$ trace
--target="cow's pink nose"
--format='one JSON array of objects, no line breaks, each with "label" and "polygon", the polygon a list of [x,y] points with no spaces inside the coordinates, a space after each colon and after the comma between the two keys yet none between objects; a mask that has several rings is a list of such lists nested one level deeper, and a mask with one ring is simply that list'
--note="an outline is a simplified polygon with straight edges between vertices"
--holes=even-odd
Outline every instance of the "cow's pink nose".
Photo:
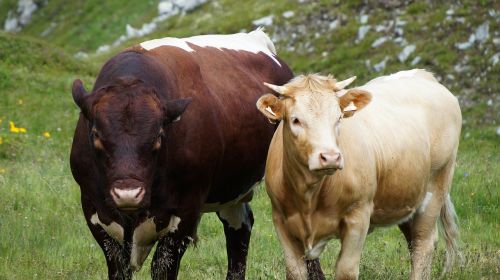
[{"label": "cow's pink nose", "polygon": [[339,168],[341,164],[341,154],[338,152],[323,152],[319,154],[320,164],[322,168]]},{"label": "cow's pink nose", "polygon": [[138,208],[144,197],[145,193],[145,189],[142,183],[136,180],[130,179],[132,180],[119,180],[112,185],[110,193],[116,205],[119,209],[126,210],[134,210]]}]

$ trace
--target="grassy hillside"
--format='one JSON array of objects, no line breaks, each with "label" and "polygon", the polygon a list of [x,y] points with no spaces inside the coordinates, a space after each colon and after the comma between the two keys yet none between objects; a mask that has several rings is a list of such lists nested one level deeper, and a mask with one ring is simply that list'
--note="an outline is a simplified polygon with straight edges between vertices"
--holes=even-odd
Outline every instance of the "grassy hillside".
[{"label": "grassy hillside", "polygon": [[[296,1],[235,1],[221,0],[208,3],[187,14],[175,17],[160,24],[158,30],[147,37],[182,36],[206,33],[227,33],[253,29],[252,20],[274,13],[274,23],[266,29],[274,37],[279,52],[296,72],[330,72],[341,78],[358,75],[357,85],[378,75],[412,67],[410,62],[417,56],[421,57],[420,67],[436,72],[461,100],[465,120],[452,194],[459,215],[466,263],[450,275],[448,279],[495,279],[499,278],[500,218],[500,138],[496,133],[499,120],[499,64],[492,65],[490,58],[499,49],[493,42],[499,31],[498,4],[494,1],[463,1],[460,7],[445,1],[431,5],[418,1],[398,7],[383,7],[358,1],[313,1],[300,4]],[[0,279],[103,279],[106,271],[103,255],[86,227],[80,208],[78,187],[71,177],[68,160],[70,145],[78,111],[71,98],[70,85],[75,77],[83,78],[87,88],[91,87],[100,65],[122,46],[114,48],[111,52],[97,55],[92,54],[99,46],[113,42],[122,34],[126,23],[137,27],[157,16],[156,1],[138,1],[125,5],[118,1],[68,1],[52,0],[35,14],[31,23],[17,35],[0,34]],[[271,223],[269,202],[263,188],[259,188],[252,204],[256,218],[249,258],[248,279],[283,279],[284,273],[282,254]],[[403,237],[396,228],[378,229],[368,237],[361,265],[361,279],[405,279],[409,272],[409,258]],[[179,279],[223,279],[226,270],[223,230],[214,214],[206,214],[199,229],[200,241],[197,247],[189,249],[182,263]],[[381,36],[396,37],[394,29],[376,32],[375,27],[397,18],[408,23],[404,26],[404,38],[417,48],[403,64],[397,58],[403,47],[391,39],[377,48],[370,46]],[[485,21],[489,21],[490,39],[465,50],[458,50],[454,44],[467,41],[470,34]],[[329,278],[333,276],[335,259],[339,249],[338,241],[332,241],[322,258],[322,264]],[[366,24],[373,28],[362,41],[356,42],[357,32],[361,24],[360,14],[369,14]],[[439,244],[433,269],[435,277],[440,271],[443,260],[443,243]],[[0,21],[4,21],[7,11],[15,6],[16,1],[0,1]],[[389,56],[385,70],[376,73],[371,66],[381,61]],[[148,280],[150,258],[136,278]],[[73,54],[83,50],[91,54],[87,60],[74,59]],[[45,37],[39,36],[53,21],[58,25]],[[456,64],[468,66],[469,70],[459,74],[455,70]],[[453,21],[445,19],[451,6],[454,10]],[[334,30],[328,26],[338,18],[340,24]],[[282,15],[286,11],[294,11],[294,16],[287,18]],[[129,45],[148,38],[138,38],[125,43]],[[455,17],[464,17],[465,23],[458,24]]]}]

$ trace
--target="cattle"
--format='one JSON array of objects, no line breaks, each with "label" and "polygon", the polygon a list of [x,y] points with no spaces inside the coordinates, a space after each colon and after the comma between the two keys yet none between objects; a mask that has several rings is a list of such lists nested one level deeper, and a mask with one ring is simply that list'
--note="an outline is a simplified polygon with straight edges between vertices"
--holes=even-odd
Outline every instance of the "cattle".
[{"label": "cattle", "polygon": [[341,239],[341,248],[335,268],[336,279],[358,279],[360,258],[366,235],[373,229],[381,226],[398,225],[407,241],[412,260],[411,279],[425,279],[430,277],[431,255],[438,237],[437,224],[438,217],[443,224],[447,253],[447,260],[444,271],[450,269],[456,255],[460,256],[457,245],[458,231],[454,207],[449,196],[461,129],[461,114],[457,99],[428,72],[419,68],[374,79],[360,88],[345,89],[356,77],[339,82],[332,77],[313,74],[297,77],[283,86],[266,84],[281,96],[263,95],[257,102],[258,109],[273,122],[281,121],[270,145],[265,175],[266,190],[271,200],[273,223],[284,251],[287,279],[325,279],[318,259],[330,239]]},{"label": "cattle", "polygon": [[190,243],[196,240],[196,230],[203,212],[216,212],[224,228],[228,259],[227,279],[244,279],[249,241],[254,217],[249,204],[254,187],[263,177],[268,146],[275,130],[255,107],[255,102],[265,89],[263,82],[283,84],[293,77],[291,70],[277,55],[273,43],[263,31],[259,29],[251,32],[228,35],[203,35],[187,38],[165,38],[148,41],[124,50],[105,63],[98,76],[90,94],[86,92],[81,81],[75,79],[72,89],[73,98],[81,111],[74,136],[70,159],[72,173],[81,190],[81,204],[88,227],[104,253],[108,268],[108,279],[130,279],[135,271],[140,269],[153,246],[157,244],[151,267],[152,279],[177,279],[181,258]]}]

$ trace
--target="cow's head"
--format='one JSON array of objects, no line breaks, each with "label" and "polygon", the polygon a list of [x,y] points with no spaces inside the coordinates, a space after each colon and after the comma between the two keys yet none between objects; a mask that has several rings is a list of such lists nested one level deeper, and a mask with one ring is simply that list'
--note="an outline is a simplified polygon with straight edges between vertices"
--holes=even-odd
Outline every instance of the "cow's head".
[{"label": "cow's head", "polygon": [[264,84],[279,94],[279,98],[269,93],[263,96],[257,101],[257,108],[271,121],[283,120],[284,149],[293,153],[300,165],[304,166],[314,173],[321,174],[332,174],[335,170],[344,168],[344,160],[338,144],[338,139],[341,128],[342,119],[350,116],[364,107],[371,101],[371,94],[361,89],[343,89],[353,81],[355,77],[338,82],[331,76],[322,76],[314,74],[303,76],[298,76],[283,86]]},{"label": "cow's head", "polygon": [[159,153],[164,150],[166,130],[169,124],[178,120],[191,100],[187,99],[179,99],[162,102],[153,87],[148,87],[141,81],[132,77],[124,77],[111,86],[98,89],[91,95],[87,94],[80,80],[74,80],[72,91],[74,100],[89,123],[89,139],[91,147],[95,152],[97,164],[105,174],[105,189],[102,190],[109,205],[124,211],[133,211],[150,204],[151,186],[152,186]]}]

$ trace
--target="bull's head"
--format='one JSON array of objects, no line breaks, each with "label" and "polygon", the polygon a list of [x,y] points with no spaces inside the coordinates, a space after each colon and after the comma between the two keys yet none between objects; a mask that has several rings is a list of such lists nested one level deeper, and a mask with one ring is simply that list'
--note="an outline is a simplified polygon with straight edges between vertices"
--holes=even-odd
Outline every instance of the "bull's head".
[{"label": "bull's head", "polygon": [[355,89],[345,90],[344,88],[353,81],[355,77],[339,82],[330,76],[326,77],[314,74],[315,75],[299,76],[283,86],[264,84],[281,95],[280,97],[270,94],[262,96],[257,103],[258,109],[269,119],[273,121],[283,120],[283,133],[285,149],[292,152],[299,163],[313,172],[321,174],[332,174],[335,170],[344,168],[344,160],[339,145],[338,140],[342,118],[350,117],[369,103],[371,99],[371,94],[361,89]]},{"label": "bull's head", "polygon": [[105,175],[105,185],[103,190],[106,200],[110,205],[124,211],[133,211],[150,204],[151,188],[153,182],[159,154],[165,144],[166,138],[165,133],[168,125],[178,119],[192,99],[180,99],[165,101],[161,101],[153,87],[146,86],[142,81],[132,78],[124,78],[114,85],[98,89],[91,95],[87,94],[80,79],[74,81],[72,91],[74,101],[78,105],[89,124],[89,138],[90,144],[96,155],[96,163]]}]

